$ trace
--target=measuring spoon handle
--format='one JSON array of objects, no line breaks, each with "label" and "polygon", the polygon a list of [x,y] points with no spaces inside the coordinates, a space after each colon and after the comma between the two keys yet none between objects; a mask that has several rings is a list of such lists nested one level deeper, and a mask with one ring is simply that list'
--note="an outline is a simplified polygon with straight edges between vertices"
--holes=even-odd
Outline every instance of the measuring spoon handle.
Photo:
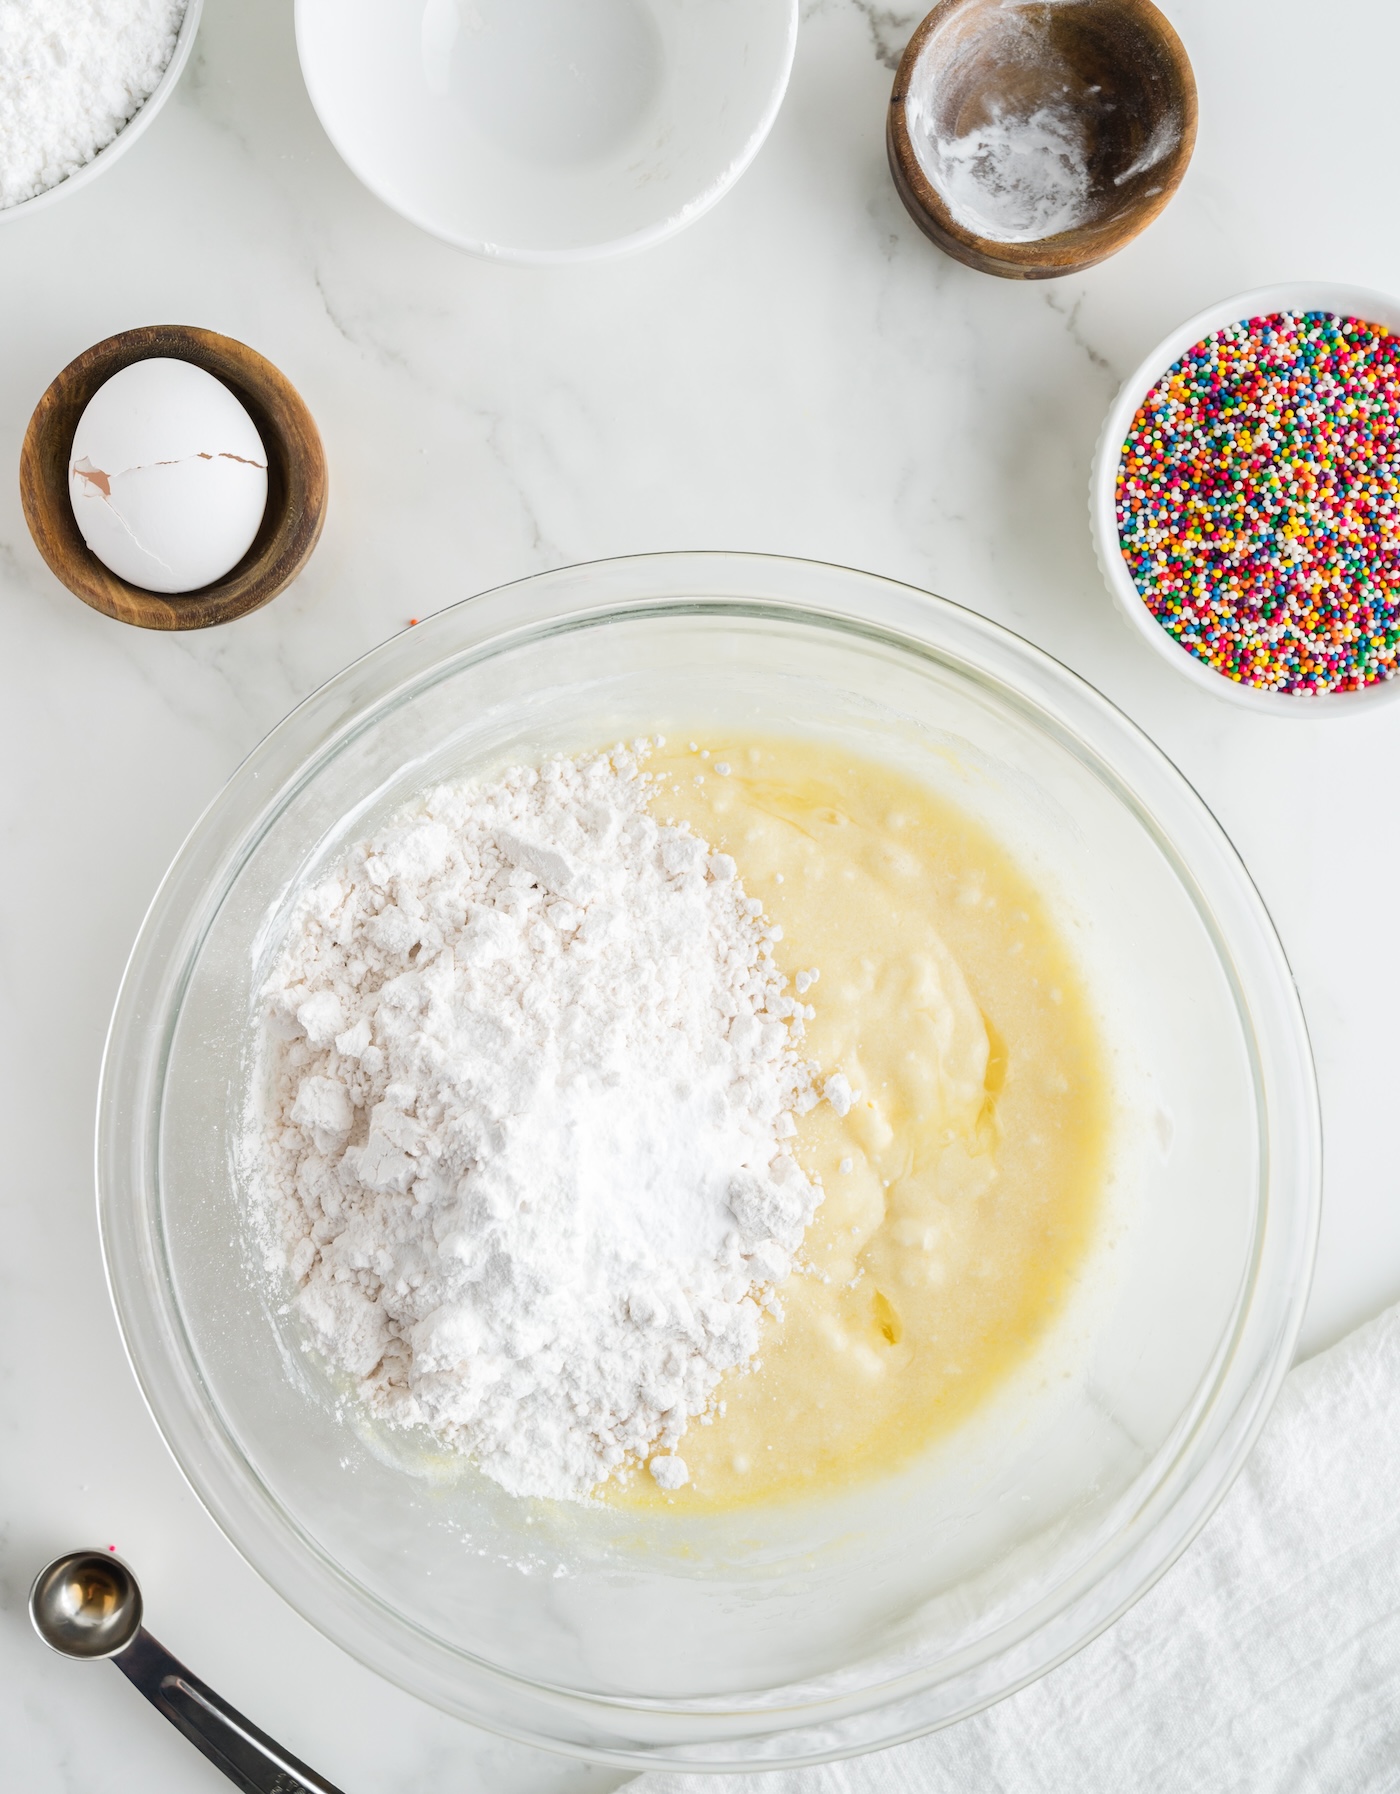
[{"label": "measuring spoon handle", "polygon": [[129,1680],[180,1732],[246,1794],[340,1794],[334,1786],[291,1755],[190,1672],[142,1627],[130,1645],[111,1659]]}]

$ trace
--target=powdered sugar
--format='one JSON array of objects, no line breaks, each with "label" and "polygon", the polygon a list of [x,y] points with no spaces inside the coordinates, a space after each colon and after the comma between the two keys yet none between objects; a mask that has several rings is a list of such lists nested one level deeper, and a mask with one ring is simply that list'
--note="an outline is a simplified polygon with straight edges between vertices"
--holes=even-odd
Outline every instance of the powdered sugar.
[{"label": "powdered sugar", "polygon": [[428,1425],[514,1494],[581,1497],[630,1457],[649,1458],[664,1488],[687,1480],[675,1448],[688,1420],[704,1412],[722,1373],[754,1357],[765,1298],[788,1270],[819,1196],[784,1147],[798,1111],[817,1101],[797,1052],[803,1014],[771,960],[772,930],[736,878],[734,864],[683,828],[658,825],[646,809],[653,790],[633,754],[621,750],[431,792],[419,812],[366,843],[304,899],[267,990],[268,1113],[253,1120],[270,1257],[299,1281],[298,1308],[323,1352],[358,1379],[364,1396],[391,1420]]},{"label": "powdered sugar", "polygon": [[0,0],[0,209],[20,203],[70,177],[112,141],[154,91],[173,54],[187,0]]}]

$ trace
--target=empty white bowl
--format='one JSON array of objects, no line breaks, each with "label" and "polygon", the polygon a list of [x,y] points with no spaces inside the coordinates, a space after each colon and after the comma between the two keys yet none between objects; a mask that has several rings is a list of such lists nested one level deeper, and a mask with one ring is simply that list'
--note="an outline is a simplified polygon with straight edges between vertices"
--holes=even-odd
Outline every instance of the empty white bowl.
[{"label": "empty white bowl", "polygon": [[797,0],[429,0],[409,7],[368,0],[296,0],[297,47],[310,97],[328,135],[353,172],[381,199],[417,225],[473,253],[522,262],[568,262],[626,253],[662,240],[710,208],[744,171],[767,135],[786,89],[796,40]]},{"label": "empty white bowl", "polygon": [[188,0],[172,55],[156,87],[110,143],[73,174],[29,199],[0,210],[0,225],[27,216],[83,188],[112,166],[116,159],[130,147],[150,124],[173,90],[188,60],[199,26],[204,0]]},{"label": "empty white bowl", "polygon": [[1291,282],[1252,290],[1205,308],[1164,339],[1125,382],[1106,419],[1096,453],[1090,483],[1090,516],[1096,555],[1106,583],[1131,626],[1154,651],[1198,686],[1258,714],[1314,719],[1369,713],[1376,705],[1400,701],[1400,676],[1356,691],[1313,695],[1269,691],[1239,684],[1218,673],[1177,642],[1154,618],[1138,591],[1121,549],[1115,513],[1116,480],[1122,448],[1137,410],[1153,386],[1187,350],[1213,332],[1237,321],[1283,311],[1326,311],[1375,323],[1400,333],[1400,300],[1371,290],[1330,282]]}]

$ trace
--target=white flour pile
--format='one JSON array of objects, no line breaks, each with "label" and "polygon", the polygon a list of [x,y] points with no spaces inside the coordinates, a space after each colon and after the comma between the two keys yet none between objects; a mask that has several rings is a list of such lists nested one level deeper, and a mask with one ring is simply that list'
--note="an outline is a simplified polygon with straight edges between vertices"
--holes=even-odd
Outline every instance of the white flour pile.
[{"label": "white flour pile", "polygon": [[299,1309],[325,1354],[356,1377],[372,1406],[396,1422],[426,1424],[513,1494],[580,1498],[632,1456],[646,1460],[664,1488],[688,1480],[675,1446],[688,1420],[706,1411],[721,1373],[753,1358],[771,1285],[785,1276],[820,1196],[782,1146],[815,1098],[796,1048],[805,1014],[771,961],[773,930],[736,880],[734,863],[683,828],[657,825],[645,807],[655,788],[630,751],[614,753],[511,770],[491,785],[441,787],[414,816],[367,842],[305,898],[267,989],[269,1101],[259,1126],[271,1265],[287,1264],[300,1285]]},{"label": "white flour pile", "polygon": [[0,0],[0,210],[20,203],[70,177],[108,145],[152,93],[170,61],[187,0]]}]

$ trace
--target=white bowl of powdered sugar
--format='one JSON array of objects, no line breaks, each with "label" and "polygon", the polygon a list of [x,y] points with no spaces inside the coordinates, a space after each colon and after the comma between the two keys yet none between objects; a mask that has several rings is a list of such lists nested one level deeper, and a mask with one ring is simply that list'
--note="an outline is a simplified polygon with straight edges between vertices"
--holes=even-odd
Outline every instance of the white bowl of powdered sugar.
[{"label": "white bowl of powdered sugar", "polygon": [[97,7],[88,0],[47,0],[0,8],[0,222],[13,221],[80,189],[109,167],[147,127],[175,85],[192,49],[204,0],[109,0]]},{"label": "white bowl of powdered sugar", "polygon": [[1072,675],[998,627],[888,580],[774,557],[647,556],[549,573],[441,612],[349,668],[272,732],[203,817],[160,888],[124,979],[104,1062],[97,1161],[104,1251],[123,1335],[154,1416],[193,1486],[240,1552],[311,1622],[361,1661],[460,1718],[627,1769],[772,1767],[875,1749],[988,1705],[1093,1637],[1170,1563],[1232,1481],[1287,1367],[1304,1303],[1318,1207],[1317,1099],[1295,992],[1269,921],[1218,826],[1150,742]]}]

